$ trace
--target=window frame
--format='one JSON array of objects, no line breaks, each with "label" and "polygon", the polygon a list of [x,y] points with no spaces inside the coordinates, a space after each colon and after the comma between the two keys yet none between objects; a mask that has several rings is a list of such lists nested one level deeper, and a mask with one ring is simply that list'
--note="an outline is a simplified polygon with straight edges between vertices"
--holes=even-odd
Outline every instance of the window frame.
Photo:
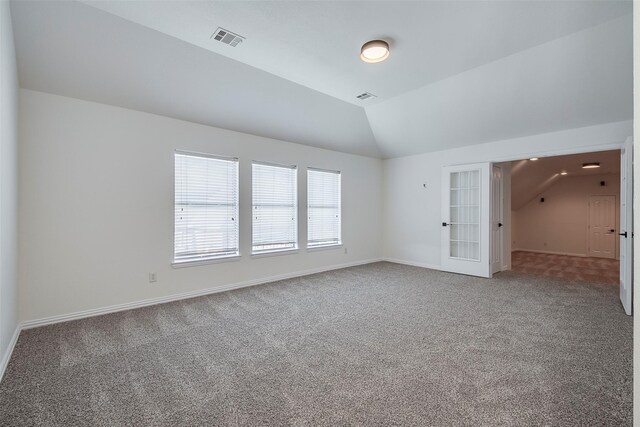
[{"label": "window frame", "polygon": [[[174,168],[173,181],[174,185],[173,198],[174,211],[173,222],[173,230],[171,267],[178,268],[234,261],[238,261],[241,257],[241,253],[240,249],[241,243],[240,204],[240,162],[238,157],[213,154],[179,149],[175,149],[173,158],[174,160]],[[177,171],[176,166],[176,155],[180,155],[226,161],[235,162],[236,184],[236,207],[235,211],[237,250],[233,253],[228,253],[217,255],[204,255],[197,258],[180,260],[176,259],[176,222],[175,213],[177,189],[176,184]]]},{"label": "window frame", "polygon": [[[307,207],[307,251],[317,251],[327,249],[339,248],[343,246],[343,214],[342,191],[342,171],[312,167],[307,167]],[[338,241],[334,243],[322,244],[317,244],[309,245],[309,236],[310,228],[309,224],[310,204],[309,172],[311,171],[338,175],[338,205],[339,219],[338,234]]]}]

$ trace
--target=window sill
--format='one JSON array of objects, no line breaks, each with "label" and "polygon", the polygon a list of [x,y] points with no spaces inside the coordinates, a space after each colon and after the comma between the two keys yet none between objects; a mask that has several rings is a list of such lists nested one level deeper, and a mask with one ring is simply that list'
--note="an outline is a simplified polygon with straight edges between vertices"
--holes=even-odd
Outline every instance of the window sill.
[{"label": "window sill", "polygon": [[286,249],[274,250],[264,251],[252,253],[251,257],[254,258],[258,258],[274,256],[283,255],[295,254],[299,253],[299,248],[294,248],[296,249]]},{"label": "window sill", "polygon": [[307,252],[313,252],[327,250],[335,249],[339,249],[343,247],[343,243],[338,243],[340,244],[322,245],[307,247]]},{"label": "window sill", "polygon": [[219,257],[207,259],[188,261],[175,262],[175,261],[171,263],[172,268],[181,268],[212,264],[222,263],[229,262],[238,261],[241,259],[241,255],[228,255],[230,256]]}]

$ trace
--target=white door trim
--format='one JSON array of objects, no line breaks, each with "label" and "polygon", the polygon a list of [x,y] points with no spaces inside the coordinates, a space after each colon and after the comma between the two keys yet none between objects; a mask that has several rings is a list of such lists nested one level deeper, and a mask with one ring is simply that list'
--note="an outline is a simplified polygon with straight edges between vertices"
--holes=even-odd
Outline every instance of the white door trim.
[{"label": "white door trim", "polygon": [[620,226],[619,233],[626,233],[626,237],[623,235],[620,236],[620,299],[626,314],[630,315],[633,313],[634,261],[634,251],[633,232],[634,228],[633,219],[633,206],[634,202],[633,193],[633,142],[630,136],[621,151],[620,200]]},{"label": "white door trim", "polygon": [[[504,187],[503,182],[504,176],[502,167],[493,163],[491,166],[491,194],[490,203],[491,209],[490,242],[490,262],[492,275],[503,270],[503,264],[504,230]],[[499,170],[499,180],[498,184],[499,188],[496,195],[495,180],[496,169]],[[499,204],[497,218],[495,218],[494,210],[496,199]],[[499,244],[499,248],[494,247]]]}]

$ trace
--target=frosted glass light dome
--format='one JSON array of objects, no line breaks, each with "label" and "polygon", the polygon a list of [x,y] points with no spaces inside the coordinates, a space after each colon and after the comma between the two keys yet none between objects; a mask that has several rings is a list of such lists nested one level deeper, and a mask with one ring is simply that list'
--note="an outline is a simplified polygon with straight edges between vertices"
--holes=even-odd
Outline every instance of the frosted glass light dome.
[{"label": "frosted glass light dome", "polygon": [[371,63],[375,63],[383,61],[389,56],[389,44],[382,40],[374,40],[366,43],[362,46],[361,51],[361,58],[364,62]]}]

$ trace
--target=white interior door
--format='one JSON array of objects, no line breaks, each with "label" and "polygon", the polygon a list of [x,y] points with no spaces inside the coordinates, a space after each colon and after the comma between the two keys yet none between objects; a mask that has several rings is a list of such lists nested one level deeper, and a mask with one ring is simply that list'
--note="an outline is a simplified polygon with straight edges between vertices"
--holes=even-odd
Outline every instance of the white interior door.
[{"label": "white interior door", "polygon": [[609,258],[615,258],[616,234],[616,197],[611,195],[604,195],[602,196],[591,196],[589,199],[589,246],[588,255],[592,257]]},{"label": "white interior door", "polygon": [[621,174],[620,205],[620,298],[626,314],[631,315],[632,311],[633,275],[633,148],[632,139],[628,138],[621,152]]},{"label": "white interior door", "polygon": [[491,251],[490,258],[492,274],[502,270],[503,238],[503,182],[502,167],[493,164],[492,168],[491,189],[492,187],[491,197]]},{"label": "white interior door", "polygon": [[490,245],[490,189],[491,167],[489,163],[444,167],[442,185],[442,251],[441,260],[443,269],[452,272],[484,277],[491,277],[491,272],[489,259]]}]

